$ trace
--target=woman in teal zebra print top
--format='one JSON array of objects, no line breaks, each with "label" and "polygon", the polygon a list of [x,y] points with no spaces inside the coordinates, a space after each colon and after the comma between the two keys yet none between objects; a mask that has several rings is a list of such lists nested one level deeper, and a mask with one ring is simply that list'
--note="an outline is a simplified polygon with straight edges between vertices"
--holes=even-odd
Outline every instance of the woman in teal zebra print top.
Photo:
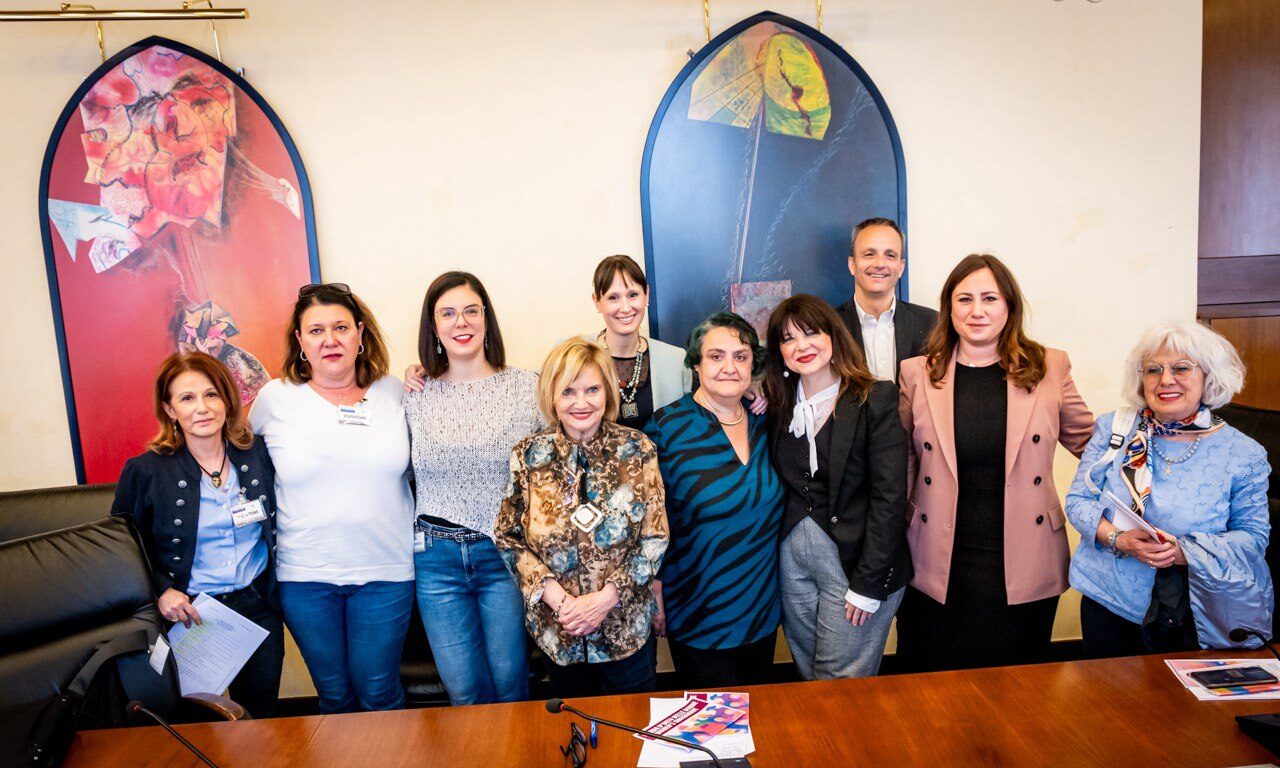
[{"label": "woman in teal zebra print top", "polygon": [[645,430],[657,448],[666,497],[670,543],[654,588],[660,607],[656,629],[667,634],[674,664],[684,687],[696,690],[735,687],[756,682],[771,668],[780,614],[778,587],[778,545],[785,494],[768,455],[768,432],[765,417],[752,414],[744,404],[744,394],[763,364],[764,352],[755,329],[740,316],[722,311],[700,324],[691,332],[685,364],[698,374],[698,389],[657,411]]}]

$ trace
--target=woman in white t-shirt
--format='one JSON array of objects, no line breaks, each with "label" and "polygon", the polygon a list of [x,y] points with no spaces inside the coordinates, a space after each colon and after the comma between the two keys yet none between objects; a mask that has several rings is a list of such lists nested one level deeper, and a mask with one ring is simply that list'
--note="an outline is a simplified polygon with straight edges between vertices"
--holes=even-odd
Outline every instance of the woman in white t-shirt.
[{"label": "woman in white t-shirt", "polygon": [[280,376],[263,387],[249,412],[252,429],[264,439],[276,470],[278,580],[285,621],[302,653],[318,693],[322,713],[399,708],[404,701],[399,665],[413,601],[412,502],[407,477],[410,449],[399,379],[387,374],[388,353],[374,317],[344,283],[310,284],[300,289],[287,337],[288,351]]}]

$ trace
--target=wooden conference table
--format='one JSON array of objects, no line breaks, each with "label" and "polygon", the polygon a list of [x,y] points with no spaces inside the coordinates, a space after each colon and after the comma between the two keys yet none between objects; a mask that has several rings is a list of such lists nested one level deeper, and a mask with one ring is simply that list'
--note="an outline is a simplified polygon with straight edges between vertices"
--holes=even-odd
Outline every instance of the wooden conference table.
[{"label": "wooden conference table", "polygon": [[[1237,730],[1233,715],[1280,711],[1280,701],[1223,703],[1198,701],[1175,680],[1162,658],[1153,656],[848,680],[751,686],[751,722],[757,750],[749,759],[755,768],[873,766],[1211,766],[1215,768],[1273,762],[1272,756]],[[567,766],[557,746],[568,741],[570,714],[552,715],[538,702],[178,726],[180,731],[222,768],[356,767]],[[66,765],[70,768],[199,767],[201,763],[158,727],[86,732],[77,736]],[[648,720],[648,694],[571,700],[587,713],[640,726]],[[635,766],[641,745],[632,736],[601,727],[598,749],[589,750],[588,767]],[[1187,654],[1222,658],[1228,654]]]}]

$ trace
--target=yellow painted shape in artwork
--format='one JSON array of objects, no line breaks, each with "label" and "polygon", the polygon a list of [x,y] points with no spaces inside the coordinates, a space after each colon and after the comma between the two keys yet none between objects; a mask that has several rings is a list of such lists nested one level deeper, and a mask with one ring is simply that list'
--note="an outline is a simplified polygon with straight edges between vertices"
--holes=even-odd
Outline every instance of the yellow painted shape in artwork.
[{"label": "yellow painted shape in artwork", "polygon": [[692,84],[688,114],[691,119],[749,128],[763,107],[766,129],[773,133],[818,139],[822,139],[830,120],[830,96],[822,67],[813,51],[803,39],[772,22],[762,22],[736,36],[718,51]]},{"label": "yellow painted shape in artwork", "polygon": [[768,100],[766,107],[766,126],[771,132],[822,140],[830,120],[830,96],[824,72],[814,53],[802,39],[789,33],[773,35],[763,53],[764,90]]},{"label": "yellow painted shape in artwork", "polygon": [[749,127],[760,107],[762,98],[762,77],[758,67],[759,54],[779,28],[772,21],[756,25],[736,36],[721,48],[693,82],[688,115],[690,119],[726,124],[744,128]]}]

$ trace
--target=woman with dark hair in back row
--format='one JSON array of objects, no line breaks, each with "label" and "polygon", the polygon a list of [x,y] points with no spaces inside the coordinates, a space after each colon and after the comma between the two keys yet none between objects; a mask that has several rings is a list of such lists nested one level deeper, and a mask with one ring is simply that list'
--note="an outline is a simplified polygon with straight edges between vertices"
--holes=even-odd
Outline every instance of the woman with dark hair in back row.
[{"label": "woman with dark hair in back row", "polygon": [[822,299],[803,293],[784,300],[771,314],[767,332],[768,362],[764,389],[770,405],[771,445],[778,472],[789,492],[783,518],[780,566],[784,631],[799,672],[806,679],[872,676],[878,672],[891,623],[912,570],[905,539],[907,469],[905,435],[898,418],[896,388],[892,382],[873,379],[839,314]]},{"label": "woman with dark hair in back row", "polygon": [[440,275],[427,289],[421,315],[418,348],[425,379],[421,390],[405,395],[405,410],[412,439],[412,461],[416,479],[415,560],[417,601],[433,654],[452,704],[477,704],[525,700],[528,695],[528,656],[521,592],[494,544],[494,525],[508,480],[511,450],[518,440],[545,427],[537,399],[537,376],[533,372],[508,366],[496,313],[485,287],[471,273],[452,271]]}]

